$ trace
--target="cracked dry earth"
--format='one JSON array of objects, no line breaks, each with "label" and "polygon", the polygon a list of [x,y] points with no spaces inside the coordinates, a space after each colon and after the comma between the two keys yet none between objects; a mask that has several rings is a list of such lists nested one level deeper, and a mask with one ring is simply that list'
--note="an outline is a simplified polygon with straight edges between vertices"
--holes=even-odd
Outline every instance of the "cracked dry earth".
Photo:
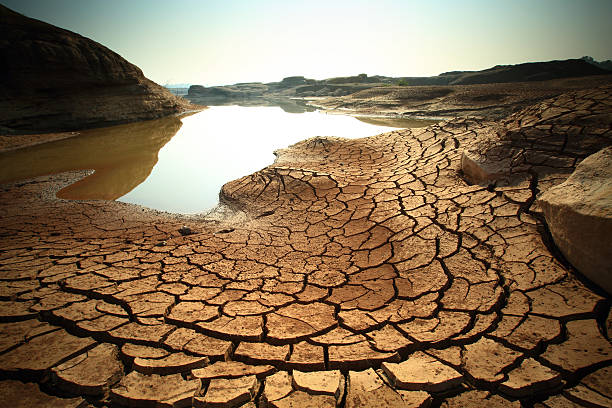
[{"label": "cracked dry earth", "polygon": [[[0,405],[60,407],[120,406],[167,407],[413,407],[612,406],[612,362],[610,298],[580,278],[558,255],[550,240],[535,198],[542,191],[563,181],[583,158],[612,142],[612,90],[611,86],[559,96],[495,123],[461,118],[423,129],[402,130],[358,140],[314,138],[280,151],[274,165],[223,186],[222,198],[235,214],[223,221],[171,216],[116,202],[58,200],[53,193],[79,177],[78,173],[49,176],[4,186],[0,194],[1,233],[0,244]],[[476,146],[480,137],[494,131],[510,137],[518,151],[504,182],[470,186],[461,172],[462,152]]]}]

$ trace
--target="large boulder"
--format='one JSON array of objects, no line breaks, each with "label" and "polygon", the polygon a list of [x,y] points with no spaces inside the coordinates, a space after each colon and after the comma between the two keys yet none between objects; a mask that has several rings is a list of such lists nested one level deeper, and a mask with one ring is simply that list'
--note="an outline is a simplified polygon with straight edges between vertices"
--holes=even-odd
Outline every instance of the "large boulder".
[{"label": "large boulder", "polygon": [[590,156],[580,163],[572,175],[563,183],[546,191],[538,200],[543,211],[551,233],[556,244],[570,263],[576,267],[580,272],[612,295],[612,292],[612,147],[608,147]]},{"label": "large boulder", "polygon": [[0,133],[21,133],[29,131],[48,131],[71,130],[157,118],[182,111],[189,108],[188,102],[175,96],[166,89],[145,78],[141,70],[114,52],[90,39],[43,22],[26,17],[0,5],[0,64],[2,71],[0,78]]}]

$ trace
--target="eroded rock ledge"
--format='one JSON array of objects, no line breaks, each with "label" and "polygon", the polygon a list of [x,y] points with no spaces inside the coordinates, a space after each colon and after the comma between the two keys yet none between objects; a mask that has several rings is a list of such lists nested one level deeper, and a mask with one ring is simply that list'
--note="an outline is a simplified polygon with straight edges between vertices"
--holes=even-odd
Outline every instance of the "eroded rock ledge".
[{"label": "eroded rock ledge", "polygon": [[[562,96],[512,116],[501,125],[473,119],[455,120],[419,130],[401,130],[360,140],[314,138],[280,152],[275,165],[223,186],[224,199],[243,214],[239,222],[173,217],[116,202],[75,202],[55,199],[52,193],[75,178],[70,175],[51,176],[5,186],[0,193],[0,366],[2,395],[39,395],[65,407],[86,403],[135,406],[314,406],[318,407],[401,406],[521,406],[555,407],[567,404],[609,406],[612,395],[609,382],[612,360],[610,298],[589,288],[552,255],[543,234],[542,216],[534,201],[537,194],[561,182],[595,146],[580,142],[586,128],[605,145],[610,143],[611,87]],[[478,135],[505,131],[524,141],[520,174],[501,183],[468,184],[461,176],[462,153],[482,142]],[[102,358],[115,362],[96,375],[84,375]],[[536,132],[545,132],[550,149],[539,148]],[[571,155],[565,161],[552,154],[557,151]],[[43,393],[53,388],[62,398]],[[185,224],[193,234],[178,233]]]},{"label": "eroded rock ledge", "polygon": [[0,79],[0,113],[0,134],[8,134],[28,132],[76,130],[157,118],[195,108],[185,100],[172,95],[169,91],[146,78],[140,69],[109,49],[94,41],[74,33],[37,20],[26,17],[0,5],[0,57],[3,73]]}]

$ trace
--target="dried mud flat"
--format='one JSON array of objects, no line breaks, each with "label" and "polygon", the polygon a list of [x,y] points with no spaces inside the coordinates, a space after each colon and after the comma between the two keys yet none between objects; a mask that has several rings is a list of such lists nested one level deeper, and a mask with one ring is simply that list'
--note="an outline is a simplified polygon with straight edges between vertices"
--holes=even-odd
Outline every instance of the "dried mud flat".
[{"label": "dried mud flat", "polygon": [[[184,406],[357,407],[377,406],[410,407],[606,406],[612,401],[612,362],[610,298],[587,284],[558,257],[550,241],[536,200],[537,194],[563,181],[583,158],[612,140],[612,90],[611,86],[563,95],[496,122],[461,118],[419,130],[401,130],[356,141],[316,137],[281,151],[275,165],[223,186],[222,198],[236,213],[224,221],[176,217],[117,202],[56,200],[54,192],[80,176],[65,173],[2,186],[0,193],[0,405],[66,407],[113,406],[180,407]],[[521,166],[504,183],[470,186],[461,173],[462,152],[476,146],[480,136],[507,129],[523,149]]]}]

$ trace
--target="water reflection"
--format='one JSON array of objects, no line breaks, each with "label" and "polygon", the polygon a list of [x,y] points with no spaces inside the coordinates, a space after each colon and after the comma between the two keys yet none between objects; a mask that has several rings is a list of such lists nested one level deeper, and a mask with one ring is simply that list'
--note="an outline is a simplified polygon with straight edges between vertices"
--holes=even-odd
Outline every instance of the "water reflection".
[{"label": "water reflection", "polygon": [[156,120],[83,131],[80,136],[25,148],[0,154],[0,182],[4,182],[75,170],[90,169],[96,170],[93,174],[61,190],[56,196],[68,199],[99,199],[114,200],[126,194],[146,179],[157,162],[159,150],[176,134],[182,124],[178,117],[168,117]]},{"label": "water reflection", "polygon": [[157,120],[84,131],[78,137],[57,141],[0,154],[0,182],[23,179],[74,170],[93,169],[94,173],[58,192],[57,197],[69,199],[95,199],[118,200],[176,213],[199,213],[215,207],[223,184],[262,169],[273,162],[275,150],[314,136],[335,136],[353,138],[369,136],[393,130],[394,126],[421,125],[417,123],[380,122],[378,118],[371,123],[348,116],[308,112],[300,114],[288,114],[289,107],[261,107],[213,106],[201,112],[183,118],[171,117]]},{"label": "water reflection", "polygon": [[434,124],[440,121],[436,120],[426,119],[402,118],[382,117],[370,117],[358,116],[357,119],[365,123],[381,126],[388,126],[400,128],[418,128],[425,127]]},{"label": "water reflection", "polygon": [[205,97],[192,96],[188,95],[184,97],[194,103],[207,106],[230,106],[253,107],[279,107],[284,111],[288,113],[298,113],[313,112],[318,109],[309,105],[308,105],[306,101],[299,99],[295,99],[280,97],[275,98],[253,97],[247,98]]}]

